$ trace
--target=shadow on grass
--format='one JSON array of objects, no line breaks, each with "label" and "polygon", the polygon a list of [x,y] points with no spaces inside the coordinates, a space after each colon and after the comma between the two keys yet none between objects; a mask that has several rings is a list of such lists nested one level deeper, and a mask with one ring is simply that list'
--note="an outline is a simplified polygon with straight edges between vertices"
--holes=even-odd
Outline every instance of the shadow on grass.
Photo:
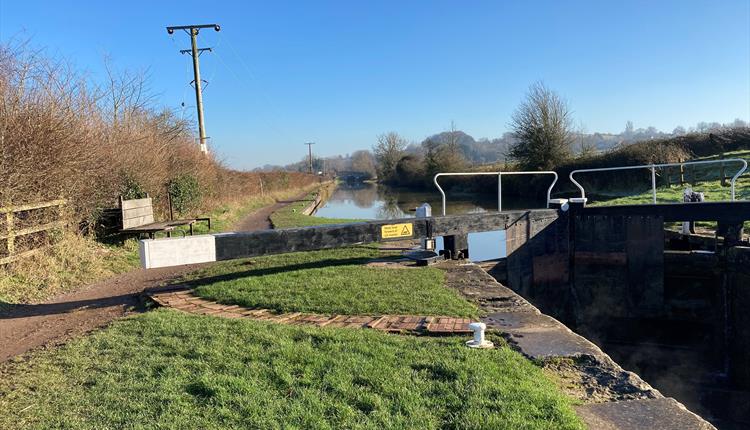
[{"label": "shadow on grass", "polygon": [[[318,260],[304,263],[292,264],[283,266],[240,271],[204,277],[197,279],[184,280],[171,282],[168,286],[183,285],[193,288],[220,282],[226,282],[244,278],[277,274],[291,272],[308,269],[332,267],[352,265],[360,265],[365,264],[373,260],[372,258],[359,258],[331,259]],[[389,259],[385,257],[377,260]]]},{"label": "shadow on grass", "polygon": [[139,294],[125,294],[117,296],[93,298],[91,299],[54,303],[36,304],[11,304],[0,300],[0,320],[69,313],[74,311],[118,307],[122,307],[131,308],[137,311],[145,311],[143,304],[139,298]]}]

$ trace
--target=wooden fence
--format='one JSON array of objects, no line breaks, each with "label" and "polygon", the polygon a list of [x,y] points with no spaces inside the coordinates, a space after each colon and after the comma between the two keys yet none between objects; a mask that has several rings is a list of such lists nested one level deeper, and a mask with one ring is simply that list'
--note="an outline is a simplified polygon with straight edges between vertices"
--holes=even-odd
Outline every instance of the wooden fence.
[{"label": "wooden fence", "polygon": [[[0,241],[5,241],[7,253],[5,257],[0,257],[0,265],[4,265],[16,260],[29,256],[39,251],[43,246],[18,252],[16,248],[16,238],[17,238],[64,227],[65,221],[61,219],[61,209],[68,201],[60,199],[52,201],[0,208],[0,217],[5,218],[5,227],[4,231],[0,230]],[[49,217],[43,222],[38,222],[38,220],[34,220],[33,225],[28,225],[18,229],[15,226],[18,220],[35,219],[30,215],[37,211],[55,207],[58,208],[55,221],[49,221]],[[18,216],[21,214],[27,214],[24,216]]]}]

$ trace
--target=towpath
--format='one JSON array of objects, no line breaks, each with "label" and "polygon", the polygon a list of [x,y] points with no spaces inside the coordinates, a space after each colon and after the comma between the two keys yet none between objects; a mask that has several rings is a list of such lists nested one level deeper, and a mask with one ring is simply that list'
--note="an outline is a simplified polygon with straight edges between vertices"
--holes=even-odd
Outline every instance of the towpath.
[{"label": "towpath", "polygon": [[[184,266],[148,270],[136,269],[61,295],[41,304],[19,305],[11,305],[8,309],[0,310],[0,363],[23,354],[34,348],[55,346],[64,343],[68,340],[104,326],[113,320],[134,313],[143,311],[140,296],[143,291],[173,281],[186,274],[197,269],[203,265],[188,265]],[[307,195],[303,193],[297,198],[268,206],[250,214],[235,224],[234,229],[238,231],[251,231],[271,228],[269,214]]]}]

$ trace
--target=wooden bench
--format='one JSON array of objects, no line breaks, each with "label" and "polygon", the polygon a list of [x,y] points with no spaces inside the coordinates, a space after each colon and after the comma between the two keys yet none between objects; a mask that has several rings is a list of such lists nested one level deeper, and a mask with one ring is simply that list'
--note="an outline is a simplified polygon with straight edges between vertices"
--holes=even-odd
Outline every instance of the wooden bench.
[{"label": "wooden bench", "polygon": [[138,199],[126,200],[120,197],[120,208],[122,215],[122,229],[119,231],[123,233],[142,234],[147,234],[152,240],[157,232],[165,232],[167,237],[171,237],[171,233],[178,227],[183,226],[189,226],[190,235],[193,235],[193,224],[202,221],[207,222],[209,230],[211,229],[211,221],[208,217],[161,221],[156,222],[154,218],[152,197],[151,199],[147,193],[146,198]]}]

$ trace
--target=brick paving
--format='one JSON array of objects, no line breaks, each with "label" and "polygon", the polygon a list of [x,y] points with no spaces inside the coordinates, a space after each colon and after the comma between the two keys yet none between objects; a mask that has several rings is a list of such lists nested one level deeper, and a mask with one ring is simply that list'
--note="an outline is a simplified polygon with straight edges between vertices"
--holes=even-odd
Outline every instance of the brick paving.
[{"label": "brick paving", "polygon": [[472,319],[437,316],[391,315],[327,315],[297,312],[283,313],[276,313],[268,309],[253,309],[235,305],[226,305],[211,301],[195,296],[190,289],[180,286],[157,289],[146,292],[159,305],[194,314],[211,315],[216,317],[231,318],[252,319],[294,325],[372,329],[395,333],[408,333],[440,335],[445,334],[467,334],[472,333],[468,326]]}]

